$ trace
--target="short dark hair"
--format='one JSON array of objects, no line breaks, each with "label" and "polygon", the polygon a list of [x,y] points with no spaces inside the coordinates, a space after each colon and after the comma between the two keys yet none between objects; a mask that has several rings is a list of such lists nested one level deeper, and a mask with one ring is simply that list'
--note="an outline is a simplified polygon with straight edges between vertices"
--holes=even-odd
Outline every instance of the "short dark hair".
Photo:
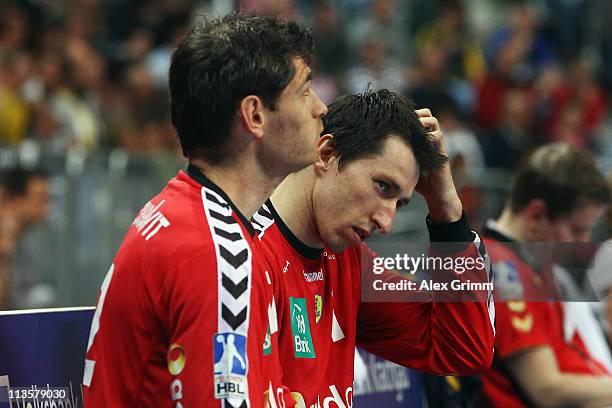
[{"label": "short dark hair", "polygon": [[547,204],[549,220],[556,220],[561,216],[569,214],[588,203],[605,205],[609,204],[611,197],[611,192],[604,176],[598,169],[592,156],[589,152],[564,143],[553,143],[539,148],[532,152],[515,173],[511,188],[510,201],[511,210],[515,213],[522,211],[532,199],[541,199]]},{"label": "short dark hair", "polygon": [[288,22],[276,17],[251,16],[237,13],[233,13],[220,18],[212,20],[199,16],[194,26],[173,52],[169,74],[169,86],[171,105],[171,119],[179,138],[185,157],[200,153],[212,160],[221,160],[240,101],[247,95],[256,95],[261,97],[266,107],[274,110],[278,98],[295,74],[294,57],[302,58],[307,65],[311,63],[314,51],[314,44],[310,31],[295,22]]},{"label": "short dark hair", "polygon": [[15,167],[6,170],[0,173],[0,186],[9,198],[22,197],[27,193],[28,185],[31,179],[38,178],[47,179],[49,176],[47,172],[42,169],[37,168],[33,169],[27,169],[20,167]]},{"label": "short dark hair", "polygon": [[343,95],[338,98],[328,106],[328,112],[323,118],[324,129],[322,134],[333,134],[333,144],[338,153],[339,169],[350,162],[372,154],[380,153],[384,140],[393,135],[400,136],[405,143],[411,148],[420,169],[420,177],[426,177],[447,162],[448,158],[439,153],[438,143],[421,123],[416,113],[414,104],[407,98],[394,92],[384,89],[374,92],[367,89],[364,93]]}]

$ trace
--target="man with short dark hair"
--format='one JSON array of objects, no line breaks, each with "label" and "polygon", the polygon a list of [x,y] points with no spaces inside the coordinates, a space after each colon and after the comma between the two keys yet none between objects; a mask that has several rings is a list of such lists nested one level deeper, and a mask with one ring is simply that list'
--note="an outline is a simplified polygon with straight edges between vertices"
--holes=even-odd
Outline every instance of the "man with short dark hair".
[{"label": "man with short dark hair", "polygon": [[84,376],[84,395],[86,407],[153,406],[246,407],[285,406],[277,344],[278,334],[275,299],[278,289],[277,269],[268,265],[248,220],[286,175],[314,162],[316,145],[326,107],[312,90],[310,63],[314,46],[309,32],[297,24],[274,18],[232,14],[216,20],[199,20],[172,55],[169,79],[172,121],[189,164],[136,217],[102,285],[88,343]]},{"label": "man with short dark hair", "polygon": [[488,222],[484,235],[496,276],[497,333],[495,347],[496,356],[492,367],[483,377],[485,399],[495,406],[605,406],[612,404],[612,378],[604,366],[591,356],[580,334],[567,320],[565,305],[560,302],[559,293],[551,271],[553,255],[550,251],[553,242],[589,242],[592,228],[610,203],[610,191],[603,176],[588,153],[566,144],[552,144],[537,148],[516,172],[509,197],[501,215],[497,220]]},{"label": "man with short dark hair", "polygon": [[27,266],[29,256],[16,256],[21,262],[17,261],[17,269],[15,262],[15,254],[17,250],[20,238],[29,227],[39,224],[46,220],[49,210],[49,182],[47,173],[38,169],[29,170],[19,167],[14,167],[0,176],[0,309],[30,307],[34,304],[41,307],[41,304],[36,304],[36,299],[29,299],[29,293],[36,284],[35,278]]},{"label": "man with short dark hair", "polygon": [[[333,102],[323,120],[325,127],[318,145],[318,159],[313,165],[289,176],[281,183],[268,202],[254,217],[255,226],[261,231],[261,242],[270,249],[283,269],[279,348],[284,369],[283,383],[290,388],[298,407],[329,406],[351,407],[353,394],[353,363],[356,345],[398,364],[439,374],[478,374],[491,364],[494,341],[492,291],[455,290],[445,292],[410,290],[400,293],[390,289],[374,293],[383,283],[398,286],[414,282],[388,270],[371,273],[378,257],[363,243],[373,232],[389,233],[398,208],[407,203],[416,190],[423,194],[429,206],[427,221],[431,242],[438,244],[437,254],[443,254],[439,242],[447,243],[444,258],[470,262],[472,271],[452,270],[442,271],[436,283],[446,283],[469,276],[473,282],[490,283],[485,250],[476,234],[470,230],[452,179],[442,136],[436,119],[428,109],[417,110],[404,96],[385,90],[355,95],[345,95]],[[443,295],[454,295],[454,303]],[[416,258],[422,254],[407,253]]]}]

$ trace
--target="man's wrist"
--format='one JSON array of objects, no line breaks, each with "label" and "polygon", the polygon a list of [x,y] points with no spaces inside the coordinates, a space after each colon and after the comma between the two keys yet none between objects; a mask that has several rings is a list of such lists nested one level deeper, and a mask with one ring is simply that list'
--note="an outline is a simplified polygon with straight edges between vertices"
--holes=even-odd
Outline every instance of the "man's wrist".
[{"label": "man's wrist", "polygon": [[474,240],[474,234],[471,230],[466,216],[463,212],[458,221],[439,223],[435,221],[428,215],[426,219],[426,223],[430,237],[430,242],[457,243],[463,243],[466,245]]},{"label": "man's wrist", "polygon": [[458,197],[457,198],[446,203],[439,205],[429,205],[429,217],[433,222],[438,223],[449,223],[458,221],[463,216],[463,211],[462,204]]}]

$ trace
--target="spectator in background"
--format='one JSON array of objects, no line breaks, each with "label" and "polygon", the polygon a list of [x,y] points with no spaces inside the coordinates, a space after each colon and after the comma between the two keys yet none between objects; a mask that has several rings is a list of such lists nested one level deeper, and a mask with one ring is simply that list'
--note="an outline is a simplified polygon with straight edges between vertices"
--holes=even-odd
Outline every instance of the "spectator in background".
[{"label": "spectator in background", "polygon": [[292,0],[239,0],[239,9],[252,14],[278,16],[288,19],[295,18],[296,11],[294,1]]},{"label": "spectator in background", "polygon": [[598,44],[599,50],[602,60],[602,73],[604,85],[609,89],[612,85],[612,24],[608,23],[612,20],[612,2],[605,0],[599,0],[596,2],[598,14],[597,15],[598,18],[596,23],[598,28],[600,29],[602,41]]},{"label": "spectator in background", "polygon": [[393,66],[405,64],[408,56],[409,46],[409,31],[407,27],[408,20],[406,11],[405,2],[401,0],[371,0],[369,9],[363,16],[351,24],[351,28],[347,32],[350,49],[360,52],[362,47],[368,40],[376,42],[379,44],[381,54],[385,63]]},{"label": "spectator in background", "polygon": [[[417,54],[415,84],[411,76],[409,83],[413,89],[426,89],[431,85],[439,91],[450,93],[459,105],[464,113],[472,114],[475,103],[475,94],[474,85],[484,77],[486,68],[483,54],[480,44],[473,40],[466,21],[464,6],[460,0],[446,0],[442,2],[439,17],[419,30],[415,36],[414,47]],[[421,106],[432,106],[424,101]],[[428,83],[433,79],[433,84]]]},{"label": "spectator in background", "polygon": [[165,90],[161,91],[155,87],[152,76],[143,63],[134,63],[127,68],[124,79],[125,85],[129,91],[128,104],[130,108],[127,112],[126,125],[119,130],[121,147],[130,153],[149,154],[163,149],[169,146],[177,146],[174,132],[165,125],[170,123],[168,115],[169,108]]},{"label": "spectator in background", "polygon": [[565,144],[552,144],[537,149],[516,173],[509,198],[500,217],[488,223],[484,236],[496,276],[496,323],[495,358],[493,366],[483,377],[485,399],[495,406],[606,406],[612,404],[612,374],[590,354],[579,331],[566,332],[566,311],[559,299],[559,293],[552,278],[550,246],[524,245],[531,242],[589,242],[592,229],[610,202],[610,189],[588,153]]},{"label": "spectator in background", "polygon": [[514,91],[524,91],[527,97],[524,101],[530,105],[526,110],[534,110],[534,102],[531,95],[534,82],[545,68],[556,61],[556,57],[549,43],[540,32],[537,23],[535,10],[531,4],[521,4],[513,8],[509,26],[501,28],[492,34],[485,45],[485,55],[489,69],[487,75],[478,85],[476,110],[478,123],[485,132],[489,132],[502,125],[504,118],[503,104],[499,102],[504,100],[508,93]]},{"label": "spectator in background", "polygon": [[[530,92],[530,78],[522,77],[521,66],[527,52],[528,45],[523,37],[512,36],[497,48],[487,75],[482,82],[478,84],[476,114],[478,123],[484,131],[491,131],[504,123],[504,100],[509,92],[516,91],[524,92],[527,96]],[[529,99],[523,101],[528,103]]]},{"label": "spectator in background", "polygon": [[499,124],[490,131],[481,131],[480,140],[482,146],[487,167],[508,169],[512,170],[524,153],[534,146],[536,140],[532,139],[534,115],[530,93],[519,89],[513,89],[503,94],[502,98],[495,102],[499,107],[501,116]]},{"label": "spectator in background", "polygon": [[417,50],[417,57],[414,65],[408,69],[408,88],[404,89],[404,93],[414,100],[417,106],[430,106],[436,111],[446,98],[449,93],[449,82],[448,73],[447,56],[443,48],[438,47],[433,44],[426,44]]},{"label": "spectator in background", "polygon": [[25,46],[30,34],[28,29],[29,23],[27,14],[20,8],[16,5],[10,2],[6,2],[5,4],[0,5],[0,56],[7,53],[21,50]]},{"label": "spectator in background", "polygon": [[505,47],[509,44],[520,49],[520,58],[516,61],[513,74],[522,82],[532,81],[539,73],[542,68],[556,61],[557,57],[550,42],[543,33],[540,26],[541,22],[533,3],[525,2],[519,2],[511,11],[509,25],[496,30],[485,44],[485,55],[490,66],[493,66],[498,54],[499,50]]},{"label": "spectator in background", "polygon": [[28,121],[30,117],[30,108],[27,102],[23,96],[23,87],[32,71],[32,62],[31,58],[27,53],[20,51],[16,51],[4,55],[0,54],[0,144],[11,145],[15,146],[24,140],[27,134],[28,126]]},{"label": "spectator in background", "polygon": [[356,66],[348,70],[346,86],[350,93],[359,93],[363,92],[367,84],[371,84],[372,90],[388,89],[393,91],[398,92],[405,88],[405,75],[403,70],[400,66],[396,65],[385,59],[384,50],[384,45],[381,41],[374,37],[369,37],[359,46],[360,58]]},{"label": "spectator in background", "polygon": [[566,142],[582,148],[591,148],[593,144],[593,139],[605,117],[608,100],[604,91],[597,83],[592,62],[583,58],[574,60],[570,65],[568,75],[564,74],[557,66],[548,66],[537,80],[535,89],[538,94],[538,111],[541,116],[541,127],[546,139]]},{"label": "spectator in background", "polygon": [[20,252],[20,239],[28,229],[45,221],[49,211],[49,187],[47,174],[39,170],[26,170],[19,168],[8,170],[1,178],[0,211],[0,304],[2,308],[47,307],[53,300],[53,293],[45,286],[39,286],[31,271],[28,267],[28,263]]},{"label": "spectator in background", "polygon": [[323,73],[330,75],[339,76],[344,72],[349,65],[350,59],[348,47],[344,30],[343,23],[339,17],[336,9],[330,0],[321,0],[316,2],[312,27],[313,37],[317,46],[315,52],[316,59],[318,62],[318,70]]},{"label": "spectator in background", "polygon": [[313,79],[313,88],[323,102],[327,104],[332,102],[344,87],[344,74],[351,61],[343,25],[338,13],[331,0],[320,0],[315,3],[313,12],[312,31],[313,37],[317,46],[315,50],[316,64],[314,68],[317,74]]},{"label": "spectator in background", "polygon": [[456,187],[465,212],[473,219],[478,219],[479,204],[480,200],[479,190],[484,172],[484,159],[482,150],[475,133],[465,122],[458,107],[450,97],[445,97],[437,110],[440,126],[446,137],[446,145]]}]

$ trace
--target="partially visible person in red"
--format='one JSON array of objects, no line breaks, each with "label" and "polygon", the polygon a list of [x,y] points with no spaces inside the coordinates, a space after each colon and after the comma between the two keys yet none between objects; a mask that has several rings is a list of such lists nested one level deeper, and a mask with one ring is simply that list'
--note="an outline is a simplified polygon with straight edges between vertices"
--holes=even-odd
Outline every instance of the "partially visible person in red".
[{"label": "partially visible person in red", "polygon": [[500,217],[487,223],[484,235],[495,273],[496,291],[497,332],[493,366],[483,377],[485,398],[490,405],[508,407],[533,406],[606,406],[612,404],[612,374],[599,362],[590,355],[578,330],[568,330],[565,323],[565,312],[551,271],[552,265],[551,242],[589,242],[591,230],[610,203],[610,190],[589,153],[566,144],[550,144],[537,149],[516,173],[509,198]]},{"label": "partially visible person in red", "polygon": [[571,64],[568,74],[565,74],[559,67],[553,66],[546,68],[536,83],[540,108],[545,114],[543,118],[542,129],[549,139],[569,143],[582,148],[591,148],[597,130],[605,119],[608,99],[604,91],[597,82],[592,64],[583,59],[578,59]]}]

